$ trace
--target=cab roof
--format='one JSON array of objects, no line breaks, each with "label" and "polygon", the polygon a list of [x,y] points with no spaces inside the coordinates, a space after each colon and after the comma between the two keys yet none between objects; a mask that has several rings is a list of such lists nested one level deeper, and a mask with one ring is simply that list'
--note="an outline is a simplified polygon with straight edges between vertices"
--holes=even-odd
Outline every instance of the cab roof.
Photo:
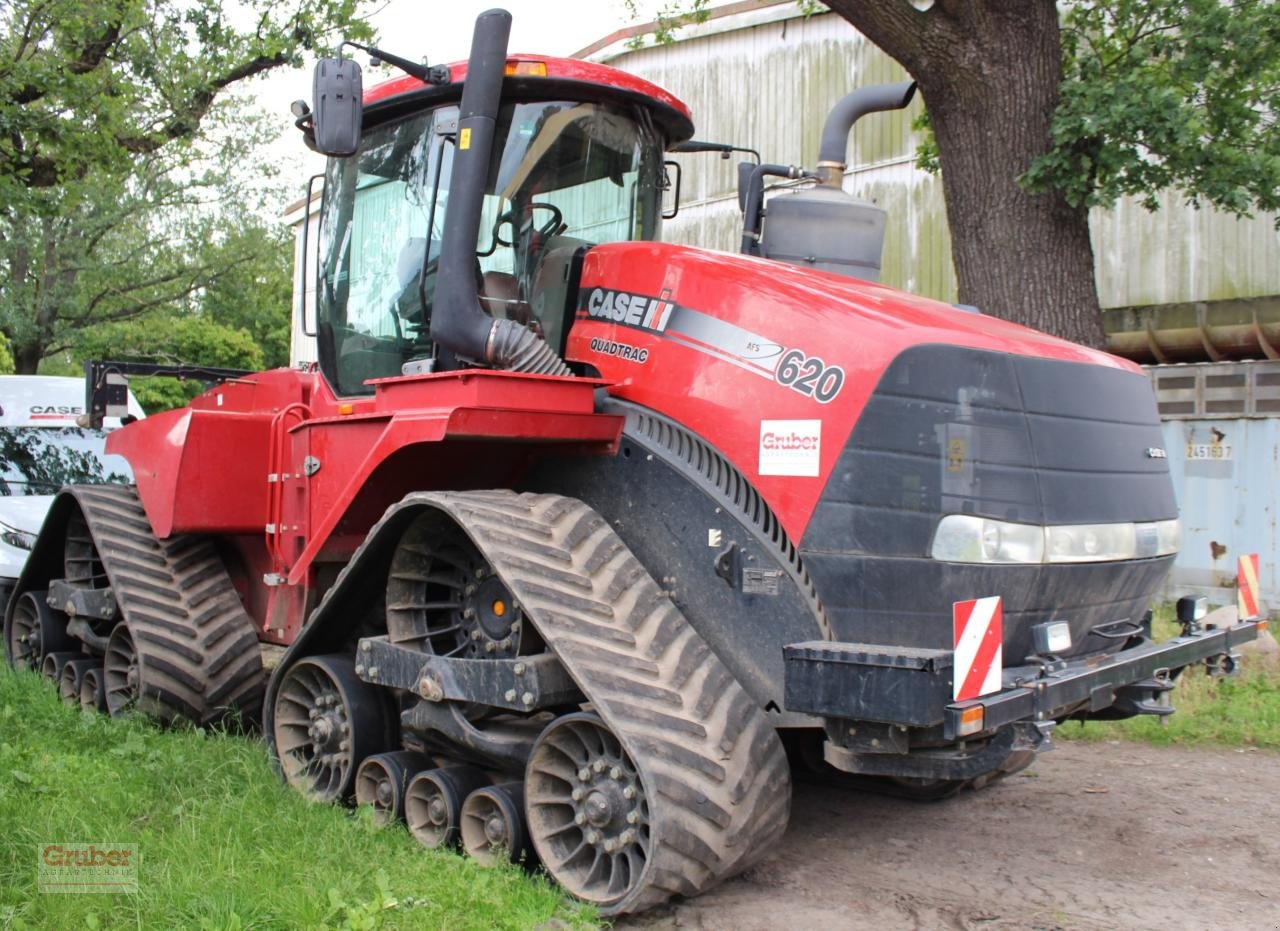
[{"label": "cab roof", "polygon": [[[647,106],[671,143],[683,141],[693,136],[693,125],[689,109],[684,102],[659,86],[639,77],[602,64],[581,60],[518,53],[507,56],[508,76],[504,84],[504,92],[522,96],[565,97],[572,99],[581,96],[628,101]],[[366,112],[371,117],[389,110],[400,110],[397,104],[460,97],[468,66],[466,61],[448,64],[451,82],[445,85],[428,85],[416,77],[404,75],[365,88],[363,100]],[[536,73],[532,66],[545,65],[545,74]]]}]

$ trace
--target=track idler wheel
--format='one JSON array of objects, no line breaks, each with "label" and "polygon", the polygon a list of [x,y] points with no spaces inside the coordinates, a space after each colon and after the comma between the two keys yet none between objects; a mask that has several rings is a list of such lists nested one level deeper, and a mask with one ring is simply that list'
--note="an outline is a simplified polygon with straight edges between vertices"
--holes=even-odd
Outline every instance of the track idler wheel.
[{"label": "track idler wheel", "polygon": [[458,845],[462,806],[469,795],[487,784],[488,780],[482,770],[473,767],[458,766],[423,771],[414,776],[407,787],[405,805],[405,818],[411,833],[423,846],[430,849],[453,847]]},{"label": "track idler wheel", "polygon": [[550,875],[572,895],[599,905],[608,905],[625,899],[642,880],[650,855],[649,808],[638,768],[616,737],[595,714],[577,713],[558,718],[538,737],[528,760],[526,786],[529,827],[535,849]]},{"label": "track idler wheel", "polygon": [[524,787],[518,781],[477,789],[467,796],[462,807],[460,821],[460,833],[462,845],[466,853],[483,865],[490,866],[503,862],[520,863],[531,853],[524,815]]},{"label": "track idler wheel", "polygon": [[413,751],[396,751],[368,756],[360,764],[356,774],[355,797],[357,805],[367,805],[372,808],[375,822],[382,825],[387,825],[403,819],[405,812],[406,788],[416,773],[431,766],[431,760],[424,754]]},{"label": "track idler wheel", "polygon": [[71,660],[63,664],[59,677],[59,693],[63,702],[74,707],[80,707],[80,691],[84,676],[89,670],[96,669],[100,664],[99,659],[86,657]]},{"label": "track idler wheel", "polygon": [[79,695],[79,702],[82,709],[87,712],[106,712],[106,697],[103,670],[101,664],[96,664],[91,668],[86,670],[81,679]]},{"label": "track idler wheel", "polygon": [[141,669],[136,648],[127,623],[118,623],[109,636],[103,663],[103,678],[107,711],[112,716],[120,716],[137,707],[141,694]]},{"label": "track idler wheel", "polygon": [[351,658],[338,654],[301,658],[288,669],[277,691],[274,712],[274,743],[285,780],[308,797],[322,801],[346,801],[351,797],[360,763],[367,757],[393,746],[390,710],[381,690],[357,678]]},{"label": "track idler wheel", "polygon": [[43,590],[34,590],[22,593],[13,609],[11,619],[6,625],[5,647],[11,668],[19,669],[41,670],[44,658],[50,653],[78,648],[79,643],[67,633],[65,618],[50,608],[46,602],[47,592]]},{"label": "track idler wheel", "polygon": [[40,667],[41,677],[50,682],[56,687],[60,687],[60,680],[63,667],[69,662],[80,659],[85,658],[83,653],[76,651],[62,651],[45,654]]}]

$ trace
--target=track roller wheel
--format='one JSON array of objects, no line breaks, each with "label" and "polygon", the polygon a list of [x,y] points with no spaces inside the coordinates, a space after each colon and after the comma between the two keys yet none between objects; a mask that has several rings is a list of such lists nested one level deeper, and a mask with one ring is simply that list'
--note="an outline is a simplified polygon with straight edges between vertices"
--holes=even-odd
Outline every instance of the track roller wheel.
[{"label": "track roller wheel", "polygon": [[41,670],[44,657],[50,653],[77,648],[79,643],[67,633],[65,620],[51,609],[46,602],[47,592],[43,590],[35,590],[22,593],[13,608],[11,620],[6,624],[5,646],[11,667],[15,669],[27,668],[34,671]]},{"label": "track roller wheel", "polygon": [[477,789],[467,796],[462,807],[460,821],[460,834],[463,848],[471,857],[483,865],[490,866],[502,862],[520,863],[530,851],[524,816],[524,791],[522,782],[511,782]]},{"label": "track roller wheel", "polygon": [[416,773],[431,766],[430,758],[423,754],[412,750],[376,754],[365,758],[356,772],[355,797],[357,805],[372,806],[375,823],[386,825],[404,819],[407,785]]},{"label": "track roller wheel", "polygon": [[106,712],[106,698],[103,669],[98,663],[91,668],[87,669],[82,676],[79,694],[79,703],[82,709],[87,712]]},{"label": "track roller wheel", "polygon": [[574,896],[603,906],[623,900],[640,884],[651,854],[648,804],[638,768],[615,736],[595,714],[577,713],[558,718],[542,733],[529,756],[526,786],[529,827],[538,855],[555,880]]},{"label": "track roller wheel", "polygon": [[76,651],[61,651],[46,654],[41,662],[40,671],[42,677],[60,688],[60,679],[63,667],[70,661],[85,658],[83,653]]},{"label": "track roller wheel", "polygon": [[347,801],[352,795],[360,762],[392,745],[389,709],[381,691],[357,678],[351,658],[337,654],[302,658],[287,670],[276,695],[274,714],[274,743],[286,781],[307,796],[320,801]]},{"label": "track roller wheel", "polygon": [[487,784],[488,780],[482,771],[474,767],[458,766],[423,771],[414,776],[407,787],[405,801],[405,816],[410,832],[425,847],[430,849],[456,846],[459,841],[460,818],[464,800],[473,792]]},{"label": "track roller wheel", "polygon": [[103,678],[107,711],[112,716],[119,716],[137,707],[140,698],[141,670],[133,638],[126,623],[119,623],[113,629],[108,639],[103,665]]},{"label": "track roller wheel", "polygon": [[76,707],[80,707],[80,691],[84,675],[88,671],[99,667],[100,661],[95,658],[86,657],[71,660],[63,664],[58,679],[60,697],[64,703]]}]

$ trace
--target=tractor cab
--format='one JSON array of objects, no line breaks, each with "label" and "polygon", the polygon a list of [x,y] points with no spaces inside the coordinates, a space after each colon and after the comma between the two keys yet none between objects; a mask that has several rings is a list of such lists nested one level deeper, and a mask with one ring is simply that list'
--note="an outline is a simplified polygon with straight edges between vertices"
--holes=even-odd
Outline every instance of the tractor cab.
[{"label": "tractor cab", "polygon": [[[605,67],[574,60],[508,58],[484,171],[472,267],[479,310],[491,318],[515,321],[543,339],[554,353],[561,353],[572,310],[577,271],[586,249],[603,242],[657,239],[660,231],[665,147],[692,132],[684,106],[657,88]],[[364,95],[359,140],[354,154],[330,157],[327,165],[319,235],[318,338],[321,371],[339,397],[373,393],[367,380],[460,367],[471,360],[443,357],[431,330],[446,225],[460,220],[448,207],[457,194],[455,156],[472,145],[470,131],[459,119],[464,81],[453,80],[433,88],[410,76],[375,86]]]}]

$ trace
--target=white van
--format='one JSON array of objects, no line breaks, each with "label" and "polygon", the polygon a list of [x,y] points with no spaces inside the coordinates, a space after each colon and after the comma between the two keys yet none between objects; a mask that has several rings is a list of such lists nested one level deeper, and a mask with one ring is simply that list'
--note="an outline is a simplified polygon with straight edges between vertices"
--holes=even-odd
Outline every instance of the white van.
[{"label": "white van", "polygon": [[[64,485],[133,481],[127,460],[104,452],[106,432],[121,425],[120,418],[106,418],[102,431],[83,427],[77,421],[84,414],[85,382],[82,378],[46,376],[0,376],[0,607],[2,611],[56,493]],[[127,409],[135,419],[146,415],[130,392]]]}]

